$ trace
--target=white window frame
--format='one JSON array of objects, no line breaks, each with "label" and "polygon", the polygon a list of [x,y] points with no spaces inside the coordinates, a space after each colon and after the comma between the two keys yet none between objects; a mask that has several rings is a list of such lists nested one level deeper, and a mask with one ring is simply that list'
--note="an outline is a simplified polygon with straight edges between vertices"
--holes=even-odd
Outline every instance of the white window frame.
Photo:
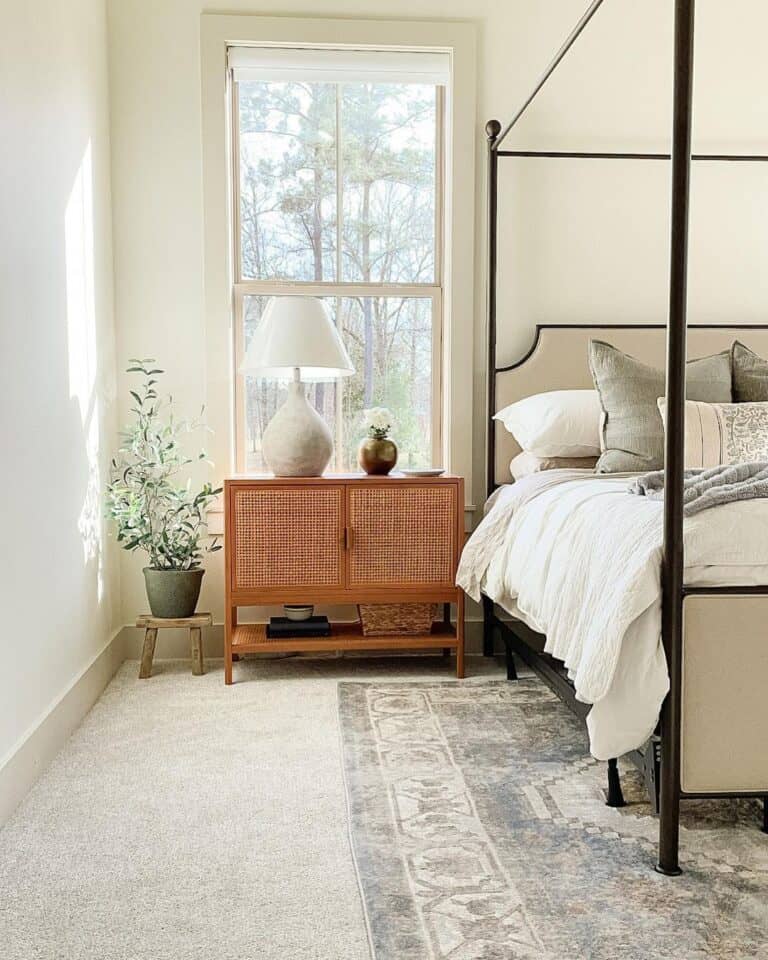
[{"label": "white window frame", "polygon": [[[446,50],[451,55],[451,81],[445,91],[443,185],[438,195],[446,200],[440,212],[443,233],[442,254],[430,295],[438,298],[436,313],[442,320],[439,342],[434,343],[433,357],[439,364],[439,377],[433,377],[433,392],[439,392],[433,407],[442,465],[467,479],[467,494],[472,488],[472,429],[474,297],[475,155],[481,142],[476,139],[476,76],[475,27],[471,22],[317,19],[201,14],[202,149],[205,223],[204,252],[207,406],[208,421],[214,432],[209,450],[221,473],[238,468],[236,456],[238,355],[235,312],[246,288],[236,284],[234,238],[237,234],[233,183],[231,106],[233,93],[227,66],[228,46],[271,44],[281,46],[355,46],[405,50]],[[418,296],[416,285],[386,285],[388,295]],[[305,293],[324,292],[325,284],[301,284]],[[373,286],[350,284],[349,293],[363,286],[365,294],[374,295]],[[262,282],[253,281],[249,292],[263,292]],[[286,294],[294,285],[285,283],[281,288]]]},{"label": "white window frame", "polygon": [[[445,99],[443,86],[436,86],[434,279],[432,283],[404,283],[324,281],[253,280],[242,275],[242,254],[238,83],[229,75],[228,80],[229,88],[231,144],[230,149],[233,225],[232,234],[234,330],[235,461],[238,472],[246,472],[247,437],[245,376],[240,371],[245,354],[244,302],[246,297],[255,295],[268,296],[294,295],[336,298],[339,317],[338,301],[346,297],[397,297],[427,299],[431,301],[432,340],[431,349],[431,405],[430,414],[432,463],[442,461],[443,443],[442,381],[443,333],[443,248],[445,239],[444,216]],[[342,137],[339,133],[339,109],[337,92],[336,193],[337,211],[343,210],[343,184],[341,174]],[[342,277],[343,246],[342,242],[343,220],[337,212],[336,225],[336,277]],[[338,390],[344,391],[344,379],[336,381]],[[335,450],[339,449],[339,437],[335,436]],[[337,399],[336,410],[341,411],[341,404]]]}]

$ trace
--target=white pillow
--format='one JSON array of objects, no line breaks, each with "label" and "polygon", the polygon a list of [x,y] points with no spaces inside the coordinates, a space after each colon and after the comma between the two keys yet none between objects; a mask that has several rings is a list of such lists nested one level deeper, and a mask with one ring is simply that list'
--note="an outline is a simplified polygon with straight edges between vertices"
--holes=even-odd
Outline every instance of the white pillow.
[{"label": "white pillow", "polygon": [[558,390],[534,395],[509,405],[494,415],[514,437],[522,449],[541,457],[596,457],[600,455],[600,419],[602,411],[597,390]]},{"label": "white pillow", "polygon": [[514,479],[518,480],[535,473],[557,469],[581,469],[593,473],[597,462],[597,457],[574,458],[570,457],[539,457],[527,451],[523,451],[512,459],[510,466],[510,471]]},{"label": "white pillow", "polygon": [[[712,403],[685,401],[685,469],[706,468],[721,465],[768,460],[768,402]],[[666,398],[659,398],[657,402],[664,423],[666,414]]]}]

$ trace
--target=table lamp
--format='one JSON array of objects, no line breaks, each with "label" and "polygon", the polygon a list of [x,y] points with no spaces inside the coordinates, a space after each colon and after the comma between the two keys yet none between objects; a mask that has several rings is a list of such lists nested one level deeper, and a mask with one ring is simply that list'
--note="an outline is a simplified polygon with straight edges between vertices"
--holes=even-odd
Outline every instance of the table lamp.
[{"label": "table lamp", "polygon": [[247,349],[241,372],[279,380],[290,379],[287,398],[267,426],[262,437],[263,456],[268,467],[277,476],[320,476],[328,465],[333,449],[333,440],[329,427],[307,399],[304,382],[330,380],[351,375],[354,369],[343,343],[322,302],[310,297],[282,296],[271,299]]}]

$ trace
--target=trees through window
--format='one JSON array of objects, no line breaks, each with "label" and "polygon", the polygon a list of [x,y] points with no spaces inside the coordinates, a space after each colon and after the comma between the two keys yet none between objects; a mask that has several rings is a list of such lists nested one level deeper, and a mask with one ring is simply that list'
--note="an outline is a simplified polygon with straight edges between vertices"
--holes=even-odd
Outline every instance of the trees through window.
[{"label": "trees through window", "polygon": [[[237,223],[235,295],[238,364],[270,297],[296,293],[322,297],[338,327],[354,365],[356,374],[344,380],[310,385],[310,398],[335,434],[335,470],[354,469],[356,448],[363,431],[360,421],[363,408],[379,404],[393,410],[401,465],[421,467],[440,460],[440,352],[442,317],[441,274],[441,222],[443,91],[437,84],[358,79],[336,82],[297,79],[238,81],[233,86],[234,158]],[[266,469],[261,456],[261,433],[282,400],[283,383],[238,374],[236,395],[239,468],[254,472]]]}]

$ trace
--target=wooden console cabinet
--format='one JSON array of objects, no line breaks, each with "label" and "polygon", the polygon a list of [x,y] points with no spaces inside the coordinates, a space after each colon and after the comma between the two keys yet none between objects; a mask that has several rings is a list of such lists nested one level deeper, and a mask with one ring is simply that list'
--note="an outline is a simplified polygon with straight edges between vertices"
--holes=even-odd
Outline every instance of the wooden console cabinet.
[{"label": "wooden console cabinet", "polygon": [[[226,569],[225,682],[232,683],[232,660],[240,653],[413,649],[455,650],[457,676],[464,676],[464,594],[455,584],[456,567],[464,539],[464,495],[462,478],[447,475],[437,478],[373,477],[354,475],[333,475],[316,478],[243,477],[225,480],[225,551]],[[422,602],[456,603],[456,627],[446,618],[425,635],[364,636],[359,624],[334,624],[331,638],[267,638],[264,624],[238,624],[237,607],[305,602],[314,604]]]}]

